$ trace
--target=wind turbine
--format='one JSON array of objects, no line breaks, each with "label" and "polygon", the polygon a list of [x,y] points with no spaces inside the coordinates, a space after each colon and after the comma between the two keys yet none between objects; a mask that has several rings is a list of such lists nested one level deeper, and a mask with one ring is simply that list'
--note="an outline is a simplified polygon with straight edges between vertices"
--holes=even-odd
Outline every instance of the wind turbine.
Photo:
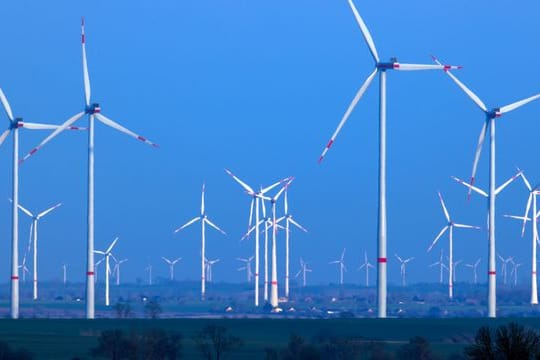
[{"label": "wind turbine", "polygon": [[113,258],[115,261],[115,265],[113,269],[113,276],[115,276],[116,281],[116,285],[119,286],[120,284],[120,265],[128,261],[128,259],[117,260],[114,258]]},{"label": "wind turbine", "polygon": [[86,314],[86,318],[91,319],[95,318],[95,296],[94,281],[92,281],[94,274],[94,199],[94,121],[95,119],[108,126],[125,134],[154,147],[158,145],[135,133],[116,122],[104,116],[101,112],[101,106],[97,103],[91,103],[91,90],[86,55],[86,47],[85,43],[86,39],[84,29],[84,17],[81,22],[82,46],[82,60],[84,85],[85,103],[83,111],[76,114],[67,120],[27,154],[21,161],[25,161],[39,150],[47,143],[59,134],[85,115],[88,115],[89,122],[88,141],[88,199],[87,204],[88,208],[87,212],[88,217],[87,222],[88,226],[87,243]]},{"label": "wind turbine", "polygon": [[105,306],[109,306],[110,303],[109,298],[109,276],[111,272],[110,263],[109,258],[112,257],[116,260],[113,254],[112,255],[112,250],[116,244],[119,238],[117,236],[105,251],[95,250],[94,249],[94,253],[100,254],[104,256],[106,267],[105,273],[106,278],[105,283]]},{"label": "wind turbine", "polygon": [[[263,218],[258,223],[259,226],[264,223],[264,229],[260,231],[264,233],[264,298],[263,296],[265,302],[268,301],[268,285],[269,281],[268,272],[268,230],[273,227],[273,223],[272,218],[266,215],[266,208],[264,201],[261,201],[261,206],[263,214]],[[253,225],[248,231],[241,239],[241,242],[248,237],[254,230],[258,228],[258,225]],[[279,219],[276,223],[277,229],[285,229],[283,226],[279,225]]]},{"label": "wind turbine", "polygon": [[147,264],[149,265],[145,268],[145,272],[149,273],[148,274],[148,285],[152,285],[152,266],[151,264]]},{"label": "wind turbine", "polygon": [[368,260],[367,253],[365,250],[364,257],[364,263],[362,263],[358,269],[358,270],[365,269],[366,277],[366,281],[365,279],[366,285],[364,286],[368,287],[369,285],[369,268],[373,268],[374,267]]},{"label": "wind turbine", "polygon": [[397,59],[391,58],[389,62],[381,62],[378,55],[374,42],[368,29],[353,3],[352,0],[349,0],[349,4],[358,24],[372,56],[375,62],[375,68],[362,85],[350,104],[340,122],[319,158],[319,164],[323,159],[327,152],[334,142],[337,136],[359,101],[377,74],[378,72],[380,81],[379,94],[379,184],[378,245],[378,318],[386,317],[387,263],[386,247],[387,243],[386,234],[387,225],[386,212],[386,71],[391,70],[405,71],[428,70],[459,69],[459,67],[446,65],[418,64],[405,64],[397,62]]},{"label": "wind turbine", "polygon": [[523,221],[521,236],[522,238],[524,236],[525,226],[527,221],[530,221],[529,213],[532,201],[532,210],[535,220],[532,224],[532,241],[531,284],[531,297],[530,304],[538,304],[537,277],[537,252],[538,232],[537,223],[538,219],[537,202],[536,196],[539,194],[538,190],[540,183],[533,188],[523,172],[520,173],[522,179],[529,193],[525,212],[524,216],[504,215],[506,217],[517,219]]},{"label": "wind turbine", "polygon": [[477,284],[477,268],[481,260],[481,258],[480,258],[473,264],[466,264],[464,265],[473,269],[473,272],[474,284]]},{"label": "wind turbine", "polygon": [[440,284],[444,283],[443,282],[443,270],[448,270],[448,268],[445,264],[443,260],[443,250],[441,249],[439,261],[436,262],[428,266],[431,267],[439,265],[440,271]]},{"label": "wind turbine", "polygon": [[272,251],[271,274],[270,304],[275,308],[279,305],[278,302],[278,291],[277,268],[277,236],[278,226],[276,216],[276,203],[279,198],[284,191],[288,188],[294,179],[292,176],[281,189],[270,199],[272,210],[272,219],[273,223],[272,232]]},{"label": "wind turbine", "polygon": [[507,264],[512,261],[513,261],[513,257],[504,258],[499,254],[497,254],[498,257],[501,262],[501,273],[503,277],[503,282],[506,286],[507,280]]},{"label": "wind turbine", "polygon": [[237,269],[239,271],[246,270],[247,278],[247,282],[250,283],[253,275],[251,268],[251,265],[254,258],[254,256],[252,256],[248,258],[237,258],[237,260],[245,263],[245,266],[241,267]]},{"label": "wind turbine", "polygon": [[34,235],[33,236],[33,300],[37,300],[38,296],[38,285],[37,262],[37,256],[38,228],[38,223],[40,219],[55,209],[61,206],[63,204],[59,203],[35,215],[31,212],[22,206],[23,205],[18,204],[18,208],[21,210],[33,220],[30,227],[30,236]]},{"label": "wind turbine", "polygon": [[211,260],[205,259],[206,269],[207,280],[208,282],[212,282],[213,281],[212,272],[212,266],[219,262],[220,260],[221,259],[217,259]]},{"label": "wind turbine", "polygon": [[278,220],[277,221],[278,223],[285,219],[286,223],[285,229],[286,227],[285,258],[286,265],[285,268],[285,296],[288,300],[289,296],[289,265],[290,253],[289,249],[290,247],[289,243],[290,233],[289,235],[290,224],[292,224],[299,229],[307,233],[307,230],[303,227],[297,222],[293,219],[293,215],[289,213],[288,206],[288,192],[286,187],[284,198],[284,207],[285,215]]},{"label": "wind turbine", "polygon": [[240,179],[229,170],[225,168],[225,172],[235,180],[246,192],[252,199],[250,206],[250,212],[248,226],[248,232],[251,226],[253,214],[253,209],[255,206],[255,224],[257,228],[255,232],[255,290],[255,294],[254,298],[255,306],[259,306],[259,231],[258,227],[260,222],[259,215],[259,206],[260,200],[269,200],[271,199],[264,194],[288,180],[288,178],[279,181],[267,187],[256,192],[247,184]]},{"label": "wind turbine", "polygon": [[[12,223],[11,260],[11,287],[10,316],[15,319],[19,317],[19,300],[18,247],[18,209],[19,199],[18,195],[19,179],[18,167],[19,161],[19,128],[25,128],[31,130],[53,130],[60,127],[56,125],[23,122],[22,118],[18,117],[14,117],[11,107],[2,89],[0,87],[0,99],[8,118],[9,124],[8,129],[3,132],[0,136],[0,144],[1,146],[11,132],[13,133],[12,166]],[[71,127],[70,129],[76,130],[78,127]]]},{"label": "wind turbine", "polygon": [[[540,94],[538,94],[502,107],[496,107],[489,110],[479,97],[452,74],[448,69],[444,69],[446,74],[451,78],[484,113],[485,118],[478,141],[474,159],[469,190],[469,197],[473,186],[484,140],[489,126],[490,130],[489,178],[488,215],[489,244],[488,263],[488,317],[496,317],[496,258],[495,223],[496,181],[495,124],[495,119],[524,105],[539,98]],[[438,60],[434,58],[436,63],[441,64]]]},{"label": "wind turbine", "polygon": [[98,280],[98,267],[105,259],[105,257],[96,262],[94,266],[95,270],[95,274],[94,281],[96,284]]},{"label": "wind turbine", "polygon": [[520,263],[515,263],[512,258],[511,262],[512,266],[511,275],[515,276],[514,277],[514,287],[518,286],[517,285],[518,272],[518,268],[524,264]]},{"label": "wind turbine", "polygon": [[187,222],[187,223],[174,230],[174,233],[177,233],[181,230],[200,220],[201,222],[201,299],[204,300],[206,291],[205,290],[205,246],[206,248],[205,239],[205,225],[207,224],[218,231],[224,235],[227,234],[222,230],[219,227],[209,220],[207,215],[205,211],[205,183],[202,187],[201,204],[201,211],[200,215]]},{"label": "wind turbine", "polygon": [[67,281],[67,264],[63,263],[62,265],[63,277],[63,282],[64,286],[66,285]]},{"label": "wind turbine", "polygon": [[456,283],[456,274],[457,270],[456,272],[458,265],[459,265],[464,261],[462,260],[458,260],[454,262],[453,267],[453,283]]},{"label": "wind turbine", "polygon": [[340,285],[344,285],[343,284],[344,271],[347,271],[344,263],[345,247],[342,252],[341,256],[339,260],[329,262],[329,264],[339,264],[340,272]]},{"label": "wind turbine", "polygon": [[400,267],[400,271],[402,282],[402,286],[406,286],[406,265],[415,258],[413,257],[411,257],[404,260],[399,256],[396,253],[395,256],[401,264]]},{"label": "wind turbine", "polygon": [[447,225],[443,228],[429,247],[427,251],[429,252],[445,232],[449,229],[449,298],[452,299],[453,297],[453,280],[454,276],[453,265],[453,232],[454,228],[463,228],[480,229],[480,227],[468,225],[460,224],[453,222],[445,205],[444,201],[440,192],[438,194],[440,201],[445,217],[447,221]]},{"label": "wind turbine", "polygon": [[162,257],[163,260],[168,264],[169,268],[170,276],[170,280],[173,281],[174,279],[174,267],[176,263],[182,259],[183,258],[179,257],[173,260],[171,260],[165,257]]},{"label": "wind turbine", "polygon": [[303,278],[302,285],[304,287],[306,287],[307,282],[306,281],[307,275],[306,277],[307,272],[312,272],[312,270],[307,267],[307,263],[302,260],[304,259],[300,258],[300,269],[295,276],[296,278],[302,275],[302,280]]},{"label": "wind turbine", "polygon": [[23,285],[26,281],[26,276],[27,272],[28,274],[30,273],[28,268],[26,265],[26,256],[24,256],[21,265],[19,265],[19,269],[23,270],[22,271],[22,279]]}]

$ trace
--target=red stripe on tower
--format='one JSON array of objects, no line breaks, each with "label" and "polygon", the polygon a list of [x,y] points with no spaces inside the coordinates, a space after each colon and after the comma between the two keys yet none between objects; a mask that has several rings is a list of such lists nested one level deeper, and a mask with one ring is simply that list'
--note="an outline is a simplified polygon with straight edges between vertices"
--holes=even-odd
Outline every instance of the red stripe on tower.
[{"label": "red stripe on tower", "polygon": [[387,263],[387,258],[378,258],[377,261],[379,263]]},{"label": "red stripe on tower", "polygon": [[17,280],[20,278],[17,276],[11,276],[11,280]]},{"label": "red stripe on tower", "polygon": [[272,280],[271,285],[276,285],[279,283],[277,281],[273,281]]},{"label": "red stripe on tower", "polygon": [[95,273],[92,271],[88,271],[87,274],[87,276],[94,276]]},{"label": "red stripe on tower", "polygon": [[496,271],[488,271],[488,275],[494,275],[492,276],[496,275]]}]

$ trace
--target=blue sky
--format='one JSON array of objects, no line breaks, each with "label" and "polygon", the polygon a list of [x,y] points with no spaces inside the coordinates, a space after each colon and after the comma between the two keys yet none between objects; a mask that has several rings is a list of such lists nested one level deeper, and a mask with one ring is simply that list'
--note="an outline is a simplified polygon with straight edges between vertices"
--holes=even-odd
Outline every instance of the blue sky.
[{"label": "blue sky", "polygon": [[[98,123],[96,131],[96,249],[104,248],[118,234],[117,257],[129,258],[122,271],[127,280],[143,277],[146,264],[152,262],[157,276],[166,276],[168,269],[160,256],[184,257],[176,269],[177,279],[199,278],[199,226],[174,236],[172,230],[198,214],[201,183],[207,183],[207,208],[210,218],[230,235],[226,237],[208,230],[208,255],[223,259],[214,269],[215,281],[244,281],[235,257],[251,255],[254,244],[238,242],[246,226],[250,199],[222,170],[227,167],[253,186],[265,185],[290,174],[297,177],[290,191],[290,210],[310,232],[292,234],[292,272],[297,272],[299,255],[314,269],[311,280],[319,282],[337,281],[338,271],[327,262],[337,259],[346,246],[347,282],[360,282],[363,277],[356,270],[365,249],[373,262],[376,255],[378,80],[366,93],[322,165],[317,165],[318,157],[356,91],[373,68],[372,59],[346,1],[275,1],[271,2],[187,0],[183,1],[97,1],[90,3],[63,0],[50,2],[10,1],[3,4],[0,25],[3,54],[0,58],[0,84],[9,98],[15,114],[29,121],[60,123],[83,108],[79,17],[86,17],[87,53],[94,101],[101,103],[103,114],[162,145],[154,150]],[[437,259],[440,246],[447,248],[446,238],[428,255],[425,251],[445,222],[435,191],[440,190],[455,221],[483,226],[483,231],[455,231],[455,258],[471,262],[482,256],[481,274],[485,274],[487,247],[485,200],[475,196],[467,203],[465,189],[450,180],[451,174],[468,179],[483,115],[442,72],[404,73],[390,72],[388,78],[388,253],[418,258],[408,266],[409,281],[437,281],[438,272],[425,269]],[[357,7],[371,31],[382,60],[395,56],[402,62],[429,63],[431,53],[448,63],[465,66],[456,75],[482,98],[489,107],[500,106],[540,92],[537,48],[539,4],[531,0],[516,5],[500,1],[459,1],[449,4],[390,0],[382,8],[377,1],[357,1]],[[70,279],[83,281],[86,231],[86,133],[65,133],[21,167],[20,203],[31,209],[43,209],[60,200],[65,204],[40,224],[41,278],[60,279],[63,260],[70,265]],[[497,120],[497,183],[501,183],[521,166],[533,183],[540,181],[540,171],[535,160],[540,106],[538,101]],[[0,255],[0,278],[8,279],[10,223],[9,211],[11,144],[9,139],[0,149],[0,200]],[[503,255],[513,255],[530,269],[530,232],[520,239],[520,224],[497,217],[497,249]],[[520,181],[499,196],[498,214],[523,212],[527,194]],[[45,137],[45,133],[25,132],[20,134],[23,154]],[[485,146],[479,168],[478,186],[487,187],[487,150]],[[390,261],[389,282],[399,282],[399,264]],[[29,221],[21,214],[21,243],[26,243]],[[458,280],[471,276],[458,268]]]}]

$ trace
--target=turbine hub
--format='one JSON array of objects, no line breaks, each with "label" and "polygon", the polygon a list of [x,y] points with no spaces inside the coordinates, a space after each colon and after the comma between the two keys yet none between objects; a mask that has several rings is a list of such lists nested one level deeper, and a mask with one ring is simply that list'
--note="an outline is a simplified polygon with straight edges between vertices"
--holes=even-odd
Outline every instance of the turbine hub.
[{"label": "turbine hub", "polygon": [[378,69],[382,71],[391,70],[395,68],[397,64],[397,68],[400,65],[395,62],[384,62],[386,63],[381,62],[376,64],[377,69]]},{"label": "turbine hub", "polygon": [[96,113],[100,113],[101,111],[101,109],[98,103],[94,103],[89,106],[86,107],[85,110],[86,113],[91,115]]}]

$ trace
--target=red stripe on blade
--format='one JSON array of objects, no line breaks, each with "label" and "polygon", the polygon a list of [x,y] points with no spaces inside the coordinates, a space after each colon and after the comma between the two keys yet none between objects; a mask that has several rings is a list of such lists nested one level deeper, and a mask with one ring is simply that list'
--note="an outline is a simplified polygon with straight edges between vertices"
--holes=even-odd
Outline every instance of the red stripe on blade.
[{"label": "red stripe on blade", "polygon": [[137,136],[137,139],[145,142],[146,140],[147,142],[147,139],[141,136]]}]

